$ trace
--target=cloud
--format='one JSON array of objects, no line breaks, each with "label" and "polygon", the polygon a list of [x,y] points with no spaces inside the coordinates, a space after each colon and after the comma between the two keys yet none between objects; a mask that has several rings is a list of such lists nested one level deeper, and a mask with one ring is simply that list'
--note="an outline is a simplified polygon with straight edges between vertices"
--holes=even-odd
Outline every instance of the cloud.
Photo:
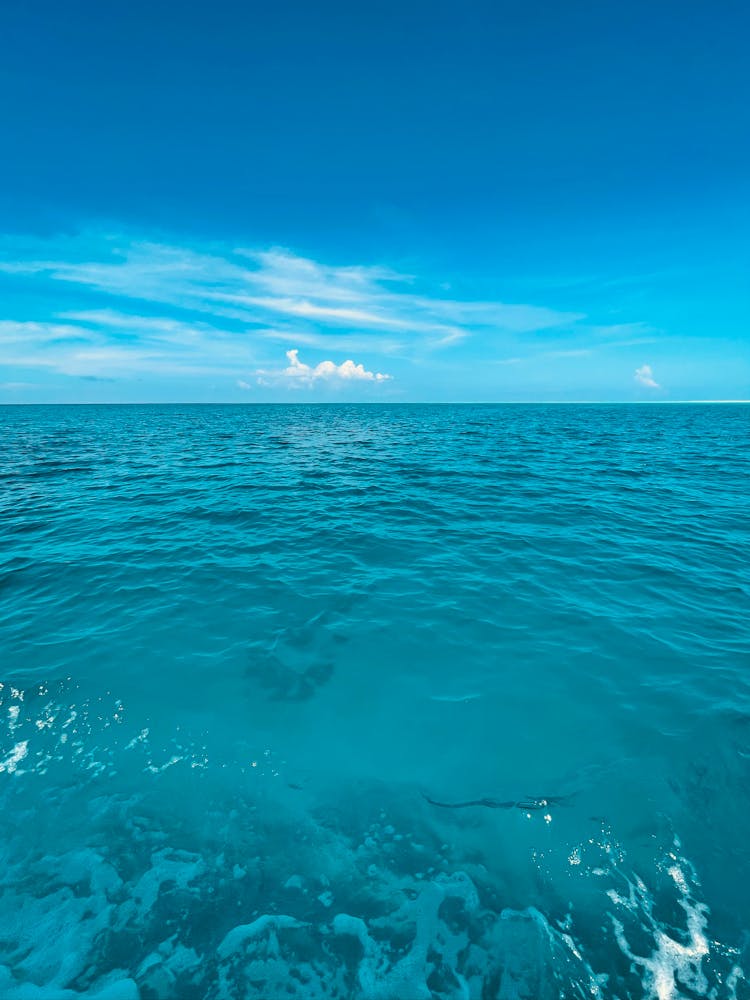
[{"label": "cloud", "polygon": [[661,387],[655,380],[651,366],[647,364],[645,364],[635,370],[634,379],[640,384],[646,387],[656,389]]},{"label": "cloud", "polygon": [[[583,313],[491,298],[462,299],[453,286],[380,265],[324,263],[283,248],[257,249],[216,244],[190,246],[93,233],[20,240],[0,235],[0,279],[15,291],[8,301],[34,303],[15,319],[0,320],[0,364],[9,369],[6,378],[21,381],[34,377],[34,368],[63,376],[149,380],[217,378],[246,392],[256,381],[269,386],[374,386],[402,373],[407,365],[434,366],[440,352],[447,352],[453,365],[474,357],[474,365],[514,366],[539,358],[572,358],[642,340],[648,328],[639,323],[591,326]],[[327,359],[314,365],[299,360],[299,350]],[[282,369],[273,358],[287,348],[288,365]],[[368,368],[351,358],[367,358]]]},{"label": "cloud", "polygon": [[544,356],[551,358],[576,357],[586,356],[592,353],[592,349],[571,349],[569,350],[554,350],[545,352]]},{"label": "cloud", "polygon": [[40,347],[45,344],[55,345],[70,342],[91,341],[95,339],[95,334],[90,330],[81,328],[75,325],[47,322],[0,320],[0,348],[3,352],[3,361],[7,364],[5,350],[12,345]]},{"label": "cloud", "polygon": [[81,377],[141,376],[145,375],[168,376],[224,375],[237,371],[237,365],[247,366],[258,362],[247,339],[228,331],[201,324],[182,323],[165,318],[143,317],[102,311],[65,314],[66,319],[78,319],[77,323],[14,321],[0,321],[0,363],[6,368],[27,369],[46,369],[63,375]]},{"label": "cloud", "polygon": [[630,322],[628,323],[623,323],[603,325],[592,325],[588,327],[588,331],[594,336],[604,338],[617,338],[618,341],[626,341],[631,342],[634,337],[652,336],[658,332],[656,328],[644,322]]},{"label": "cloud", "polygon": [[[581,313],[560,311],[537,305],[447,298],[442,288],[428,290],[414,276],[380,266],[327,265],[284,249],[258,250],[214,246],[203,249],[91,233],[73,237],[57,237],[27,242],[20,261],[17,240],[0,238],[0,275],[46,290],[51,302],[64,288],[66,300],[85,295],[83,307],[56,317],[108,332],[111,337],[132,335],[158,337],[161,342],[218,337],[217,329],[226,328],[235,338],[259,335],[304,344],[315,338],[356,340],[368,353],[421,355],[432,350],[447,349],[477,334],[493,338],[569,326],[584,318]],[[342,344],[344,350],[361,349]]]},{"label": "cloud", "polygon": [[276,372],[260,369],[256,373],[259,377],[260,384],[269,384],[268,379],[288,382],[297,385],[312,385],[317,382],[383,382],[392,379],[391,375],[366,370],[361,363],[357,364],[351,360],[346,360],[337,366],[333,361],[326,360],[313,367],[299,361],[299,349],[290,349],[285,353],[290,365]]},{"label": "cloud", "polygon": [[372,351],[385,355],[395,355],[408,353],[408,343],[403,340],[397,340],[387,337],[379,337],[376,343],[367,335],[351,335],[331,332],[309,333],[291,329],[285,330],[271,327],[265,330],[255,330],[253,335],[266,340],[297,344],[327,352],[334,351],[368,352]]}]

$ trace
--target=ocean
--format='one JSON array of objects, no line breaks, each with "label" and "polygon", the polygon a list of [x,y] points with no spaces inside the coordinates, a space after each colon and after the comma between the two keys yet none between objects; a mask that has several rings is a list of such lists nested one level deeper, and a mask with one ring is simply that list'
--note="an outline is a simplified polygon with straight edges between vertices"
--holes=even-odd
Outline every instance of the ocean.
[{"label": "ocean", "polygon": [[0,992],[8,1000],[131,1000],[358,997],[385,1000],[545,1000],[553,998],[748,998],[750,967],[750,408],[738,405],[338,405],[5,406],[0,411]]}]

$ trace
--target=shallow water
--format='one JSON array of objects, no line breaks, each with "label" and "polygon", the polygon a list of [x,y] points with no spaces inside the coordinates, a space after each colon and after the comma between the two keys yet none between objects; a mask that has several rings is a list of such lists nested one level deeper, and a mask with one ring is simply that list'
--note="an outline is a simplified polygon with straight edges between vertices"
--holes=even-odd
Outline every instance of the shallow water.
[{"label": "shallow water", "polygon": [[11,998],[372,997],[387,998],[750,997],[750,914],[750,409],[740,406],[307,406],[0,407],[0,996]]}]

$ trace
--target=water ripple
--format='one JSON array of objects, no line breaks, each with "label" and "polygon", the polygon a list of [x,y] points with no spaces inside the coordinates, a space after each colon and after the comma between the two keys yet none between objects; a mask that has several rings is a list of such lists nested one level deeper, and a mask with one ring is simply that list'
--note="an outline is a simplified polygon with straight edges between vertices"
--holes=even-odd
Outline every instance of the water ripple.
[{"label": "water ripple", "polygon": [[[0,409],[0,794],[4,830],[0,892],[0,990],[3,996],[126,997],[342,996],[383,997],[743,997],[750,924],[750,410],[741,406],[338,406],[7,407]],[[442,802],[550,801],[549,813],[488,808],[434,809],[423,796]]]}]

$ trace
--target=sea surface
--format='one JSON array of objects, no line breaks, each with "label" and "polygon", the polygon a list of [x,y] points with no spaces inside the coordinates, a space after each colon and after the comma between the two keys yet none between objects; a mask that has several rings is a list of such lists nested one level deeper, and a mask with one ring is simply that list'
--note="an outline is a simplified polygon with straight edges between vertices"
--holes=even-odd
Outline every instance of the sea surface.
[{"label": "sea surface", "polygon": [[556,998],[748,998],[750,967],[750,408],[739,405],[380,405],[190,406],[0,407],[0,996],[4,1000],[322,998],[541,1000]]}]

